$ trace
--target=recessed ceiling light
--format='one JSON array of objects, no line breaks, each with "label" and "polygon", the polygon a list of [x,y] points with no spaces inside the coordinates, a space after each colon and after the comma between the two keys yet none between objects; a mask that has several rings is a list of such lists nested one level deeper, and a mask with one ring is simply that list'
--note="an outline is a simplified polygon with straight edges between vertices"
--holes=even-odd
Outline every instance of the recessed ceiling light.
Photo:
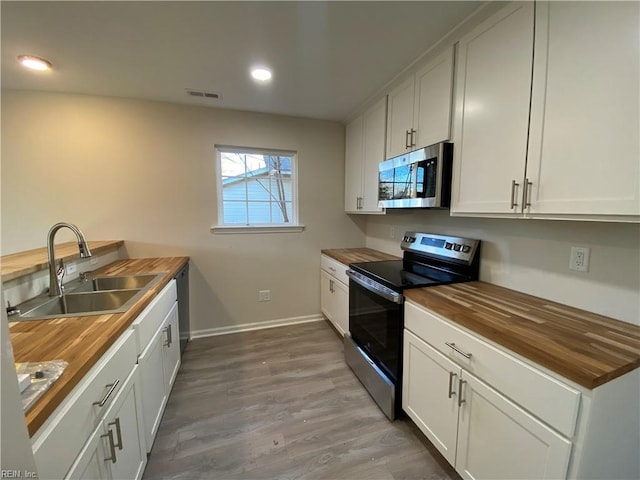
[{"label": "recessed ceiling light", "polygon": [[21,55],[17,58],[23,66],[27,68],[39,71],[44,71],[51,70],[52,64],[48,61],[44,59],[35,56],[27,55]]},{"label": "recessed ceiling light", "polygon": [[272,73],[269,69],[262,67],[258,67],[260,68],[254,68],[251,72],[251,76],[256,80],[263,82],[269,81],[272,77]]}]

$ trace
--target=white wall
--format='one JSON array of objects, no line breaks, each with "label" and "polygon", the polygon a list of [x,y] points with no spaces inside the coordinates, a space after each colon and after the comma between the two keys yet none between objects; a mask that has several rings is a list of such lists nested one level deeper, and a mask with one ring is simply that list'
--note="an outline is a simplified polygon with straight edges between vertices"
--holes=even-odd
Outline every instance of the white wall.
[{"label": "white wall", "polygon": [[[319,314],[319,249],[364,245],[363,219],[353,219],[344,214],[344,126],[332,122],[123,99],[10,90],[2,92],[2,225],[1,252],[6,254],[44,246],[49,227],[60,220],[78,224],[89,240],[123,239],[130,257],[185,255],[192,257],[191,279],[191,329],[199,330],[309,315]],[[216,220],[215,143],[298,151],[299,216],[306,229],[303,233],[269,234],[212,235],[209,230]],[[260,289],[271,289],[271,302],[257,302]],[[71,234],[61,231],[59,241],[72,240]]]},{"label": "white wall", "polygon": [[[481,266],[480,279],[516,290],[601,314],[631,323],[640,325],[640,225],[610,223],[449,217],[449,211],[427,210],[389,210],[386,217],[368,217],[366,246],[400,255],[399,243],[404,231],[419,231],[462,236],[482,240]],[[588,272],[569,271],[570,246],[585,246],[590,248],[590,263]],[[395,230],[395,239],[389,238],[392,226]]]}]

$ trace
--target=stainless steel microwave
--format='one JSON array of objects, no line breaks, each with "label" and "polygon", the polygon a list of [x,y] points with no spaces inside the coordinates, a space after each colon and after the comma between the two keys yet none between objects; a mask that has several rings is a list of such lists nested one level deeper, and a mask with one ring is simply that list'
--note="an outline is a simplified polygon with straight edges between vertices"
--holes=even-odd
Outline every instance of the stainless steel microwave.
[{"label": "stainless steel microwave", "polygon": [[453,143],[439,143],[379,163],[379,206],[386,208],[446,208],[450,207],[451,183],[451,175]]}]

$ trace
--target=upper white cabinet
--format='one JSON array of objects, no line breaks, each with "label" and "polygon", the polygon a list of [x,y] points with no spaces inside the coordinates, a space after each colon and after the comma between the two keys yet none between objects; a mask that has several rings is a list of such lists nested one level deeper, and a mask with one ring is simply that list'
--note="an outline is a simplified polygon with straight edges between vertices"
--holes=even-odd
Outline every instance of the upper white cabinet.
[{"label": "upper white cabinet", "polygon": [[640,154],[639,123],[640,9],[638,2],[536,2],[535,11],[533,3],[517,2],[509,5],[481,24],[460,40],[457,61],[453,140],[455,144],[452,214],[509,215],[545,218],[593,219],[637,221],[640,214]]},{"label": "upper white cabinet", "polygon": [[640,76],[640,4],[636,2],[542,2],[536,4],[535,56],[529,150],[526,176],[529,182],[529,212],[533,214],[600,215],[640,215],[640,209]]},{"label": "upper white cabinet", "polygon": [[378,164],[384,160],[387,98],[383,97],[366,111],[348,124],[346,128],[345,177],[345,212],[350,213],[384,213],[384,209],[378,206]]},{"label": "upper white cabinet", "polygon": [[450,48],[427,64],[413,75],[388,93],[387,134],[386,158],[391,158],[416,149],[450,139],[452,87],[453,75],[453,48]]}]

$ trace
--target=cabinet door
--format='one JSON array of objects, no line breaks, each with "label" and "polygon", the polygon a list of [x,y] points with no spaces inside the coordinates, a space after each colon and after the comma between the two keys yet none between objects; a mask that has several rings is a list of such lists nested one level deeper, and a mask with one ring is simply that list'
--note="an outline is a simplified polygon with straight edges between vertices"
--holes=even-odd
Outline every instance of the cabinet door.
[{"label": "cabinet door", "polygon": [[455,461],[458,417],[457,389],[461,371],[457,365],[427,344],[405,328],[404,333],[403,387],[402,396],[403,409],[444,457],[453,465]]},{"label": "cabinet door", "polygon": [[[515,2],[493,16],[460,40],[456,68],[456,96],[454,116],[454,172],[451,213],[509,213],[521,211],[522,181],[524,177],[526,156],[533,53],[533,36],[534,12],[532,3]],[[520,184],[513,188],[513,182]]]},{"label": "cabinet door", "polygon": [[349,331],[349,293],[348,286],[339,281],[334,279],[333,282],[333,311],[334,317],[333,322],[340,333],[344,336],[345,333]]},{"label": "cabinet door", "polygon": [[571,449],[571,442],[558,434],[490,387],[464,370],[462,376],[464,383],[460,393],[463,402],[460,411],[458,435],[458,446],[455,465],[457,471],[463,478],[472,479],[488,478],[495,479],[527,479],[536,480],[565,478],[567,471]]},{"label": "cabinet door", "polygon": [[101,424],[92,434],[71,467],[64,480],[105,480],[109,478],[109,471],[105,462],[105,452],[108,453],[109,449],[104,437],[104,427]]},{"label": "cabinet door", "polygon": [[140,387],[138,376],[138,365],[133,371],[123,389],[104,420],[107,433],[111,432],[115,448],[115,461],[107,462],[113,479],[141,479],[147,459],[145,448],[142,414]]},{"label": "cabinet door", "polygon": [[376,213],[384,211],[378,204],[379,163],[385,160],[385,143],[387,98],[384,97],[365,112],[363,118],[364,122],[363,165],[362,179],[363,185],[361,211],[369,213]]},{"label": "cabinet door", "polygon": [[363,153],[363,116],[361,115],[348,124],[346,129],[345,169],[345,212],[358,212],[360,205],[362,193],[362,177]]},{"label": "cabinet door", "polygon": [[410,136],[406,133],[413,128],[414,88],[414,76],[411,77],[388,93],[387,132],[386,158],[391,158],[405,153],[411,149],[410,144]]},{"label": "cabinet door", "polygon": [[640,215],[640,120],[640,4],[636,2],[538,2],[536,8],[536,37],[530,148],[527,175],[531,182],[531,214],[553,214]]},{"label": "cabinet door", "polygon": [[149,344],[138,360],[140,371],[140,380],[142,392],[142,407],[145,442],[147,451],[150,452],[162,415],[167,400],[168,394],[165,386],[163,360],[164,329],[160,327]]},{"label": "cabinet door", "polygon": [[167,316],[164,327],[163,358],[165,388],[168,397],[178,372],[180,365],[180,348],[179,339],[178,304],[176,302]]},{"label": "cabinet door", "polygon": [[332,296],[333,284],[333,278],[327,273],[323,270],[321,270],[321,311],[329,320],[333,321],[334,317],[333,294]]},{"label": "cabinet door", "polygon": [[453,75],[453,47],[437,57],[416,74],[414,117],[413,125],[416,131],[416,148],[422,147],[449,140],[451,128],[452,91]]}]

